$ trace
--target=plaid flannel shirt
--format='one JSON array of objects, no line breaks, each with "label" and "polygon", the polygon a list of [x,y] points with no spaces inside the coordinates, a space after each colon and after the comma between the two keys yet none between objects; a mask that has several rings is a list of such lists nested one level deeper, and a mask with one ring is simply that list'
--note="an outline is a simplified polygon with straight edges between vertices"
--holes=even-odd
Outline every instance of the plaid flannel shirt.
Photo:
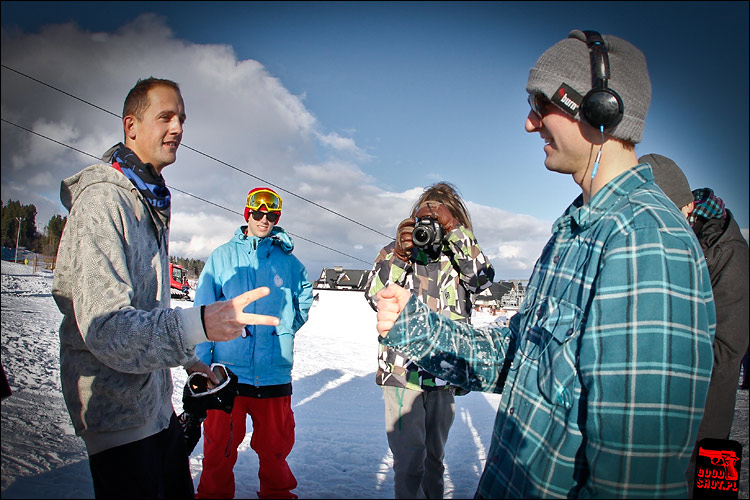
[{"label": "plaid flannel shirt", "polygon": [[508,327],[471,328],[434,313],[412,297],[387,337],[380,341],[410,354],[422,367],[452,383],[474,390],[503,393],[485,466],[476,495],[489,498],[687,497],[685,473],[702,416],[711,372],[715,315],[711,285],[701,249],[685,218],[655,185],[649,165],[638,165],[610,182],[585,206],[579,197],[554,224],[553,235],[535,266],[523,305]]},{"label": "plaid flannel shirt", "polygon": [[[490,286],[494,277],[494,268],[482,251],[472,231],[462,225],[447,234],[442,251],[438,257],[430,257],[422,249],[416,249],[414,262],[404,262],[394,255],[395,241],[391,242],[379,252],[374,264],[373,271],[366,286],[365,297],[373,309],[377,309],[377,293],[394,282],[412,291],[433,310],[457,321],[470,322],[474,296]],[[380,345],[376,384],[406,388],[412,390],[430,390],[446,386],[446,382],[421,369],[399,351]]]}]

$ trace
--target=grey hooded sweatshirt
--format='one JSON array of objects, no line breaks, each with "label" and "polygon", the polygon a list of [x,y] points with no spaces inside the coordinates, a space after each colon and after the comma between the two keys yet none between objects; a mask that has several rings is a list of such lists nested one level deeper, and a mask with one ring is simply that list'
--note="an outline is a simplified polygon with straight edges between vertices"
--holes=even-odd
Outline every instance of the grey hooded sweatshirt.
[{"label": "grey hooded sweatshirt", "polygon": [[70,212],[60,242],[54,276],[52,294],[64,317],[60,326],[60,354],[62,390],[76,433],[84,439],[89,455],[145,438],[166,429],[174,411],[171,402],[173,388],[170,368],[182,365],[189,369],[196,361],[195,345],[207,340],[201,322],[199,308],[170,309],[170,289],[168,273],[168,217],[160,217],[125,176],[109,164],[96,164],[85,169],[61,182],[61,201]]}]

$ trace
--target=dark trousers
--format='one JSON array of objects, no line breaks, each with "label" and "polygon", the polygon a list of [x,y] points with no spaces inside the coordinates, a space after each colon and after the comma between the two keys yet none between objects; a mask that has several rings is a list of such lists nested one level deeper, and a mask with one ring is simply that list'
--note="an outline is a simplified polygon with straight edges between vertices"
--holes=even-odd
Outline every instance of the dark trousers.
[{"label": "dark trousers", "polygon": [[96,498],[194,498],[194,488],[189,465],[189,458],[185,448],[185,439],[177,418],[173,412],[168,428],[156,434],[140,440],[103,451],[89,457],[89,461]]}]

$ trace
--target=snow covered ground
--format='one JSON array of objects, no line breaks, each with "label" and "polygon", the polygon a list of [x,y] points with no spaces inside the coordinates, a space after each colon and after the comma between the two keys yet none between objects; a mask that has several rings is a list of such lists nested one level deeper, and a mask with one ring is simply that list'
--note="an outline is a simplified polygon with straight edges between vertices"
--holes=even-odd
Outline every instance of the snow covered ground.
[{"label": "snow covered ground", "polygon": [[[301,498],[393,498],[392,458],[385,437],[382,395],[374,380],[377,346],[374,314],[360,292],[318,290],[319,298],[312,307],[308,323],[296,334],[293,407],[296,421],[296,443],[288,461],[300,484],[295,491]],[[2,362],[14,394],[1,402],[2,441],[1,498],[94,498],[86,452],[82,440],[74,434],[60,389],[58,326],[62,318],[51,295],[52,274],[46,270],[33,273],[31,267],[2,260]],[[486,459],[499,396],[472,392],[456,399],[456,418],[446,448],[446,498],[472,498]],[[739,498],[748,498],[748,391],[738,391],[736,413],[731,437],[743,445]],[[235,471],[237,498],[256,498],[258,458],[249,446],[249,435],[241,446]],[[174,406],[178,414],[181,410],[181,392],[187,376],[182,368],[174,368]],[[199,481],[203,454],[201,439],[191,457],[191,468],[196,487]],[[480,325],[492,321],[492,315],[478,315],[473,322]],[[191,307],[193,302],[172,300],[173,307]],[[248,435],[253,431],[248,419]]]},{"label": "snow covered ground", "polygon": [[[295,349],[293,408],[296,422],[296,444],[288,459],[299,485],[295,492],[302,498],[393,498],[392,458],[386,440],[382,394],[375,382],[377,343],[375,315],[360,292],[318,290],[319,298],[312,307],[309,322],[296,334]],[[42,270],[33,275],[31,267],[2,261],[2,362],[14,394],[2,401],[2,498],[94,498],[84,443],[74,433],[62,396],[59,377],[59,344],[57,332],[61,316],[51,295],[52,273]],[[446,448],[446,498],[473,498],[489,446],[499,395],[470,394],[456,398],[456,416]],[[236,498],[256,498],[258,457],[249,445],[249,435],[241,445],[236,469]],[[183,368],[174,368],[173,373],[175,388],[173,403],[178,414],[181,410],[181,395],[186,376]],[[200,476],[203,451],[201,439],[191,457],[191,467],[196,487]],[[173,307],[192,307],[192,302],[172,299]],[[492,316],[478,316],[477,324],[492,321]],[[252,433],[252,425],[248,418],[248,433]]]}]

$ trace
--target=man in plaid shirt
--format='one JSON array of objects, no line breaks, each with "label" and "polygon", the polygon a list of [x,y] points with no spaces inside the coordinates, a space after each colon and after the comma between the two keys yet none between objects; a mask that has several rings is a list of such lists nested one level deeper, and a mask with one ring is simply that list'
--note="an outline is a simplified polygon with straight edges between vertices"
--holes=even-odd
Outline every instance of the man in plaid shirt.
[{"label": "man in plaid shirt", "polygon": [[634,145],[640,141],[652,92],[644,55],[637,48],[618,37],[576,30],[545,52],[531,70],[527,86],[531,108],[525,124],[527,132],[538,132],[545,143],[546,169],[570,175],[583,191],[554,224],[553,233],[531,275],[524,304],[506,327],[471,328],[430,311],[407,291],[393,284],[378,294],[378,328],[382,342],[412,356],[420,366],[443,379],[468,389],[503,393],[484,470],[476,494],[478,498],[542,497],[546,498],[613,497],[683,498],[687,496],[686,470],[703,413],[712,367],[712,344],[716,321],[710,280],[700,245],[684,217],[655,184],[650,165],[638,163]]}]

